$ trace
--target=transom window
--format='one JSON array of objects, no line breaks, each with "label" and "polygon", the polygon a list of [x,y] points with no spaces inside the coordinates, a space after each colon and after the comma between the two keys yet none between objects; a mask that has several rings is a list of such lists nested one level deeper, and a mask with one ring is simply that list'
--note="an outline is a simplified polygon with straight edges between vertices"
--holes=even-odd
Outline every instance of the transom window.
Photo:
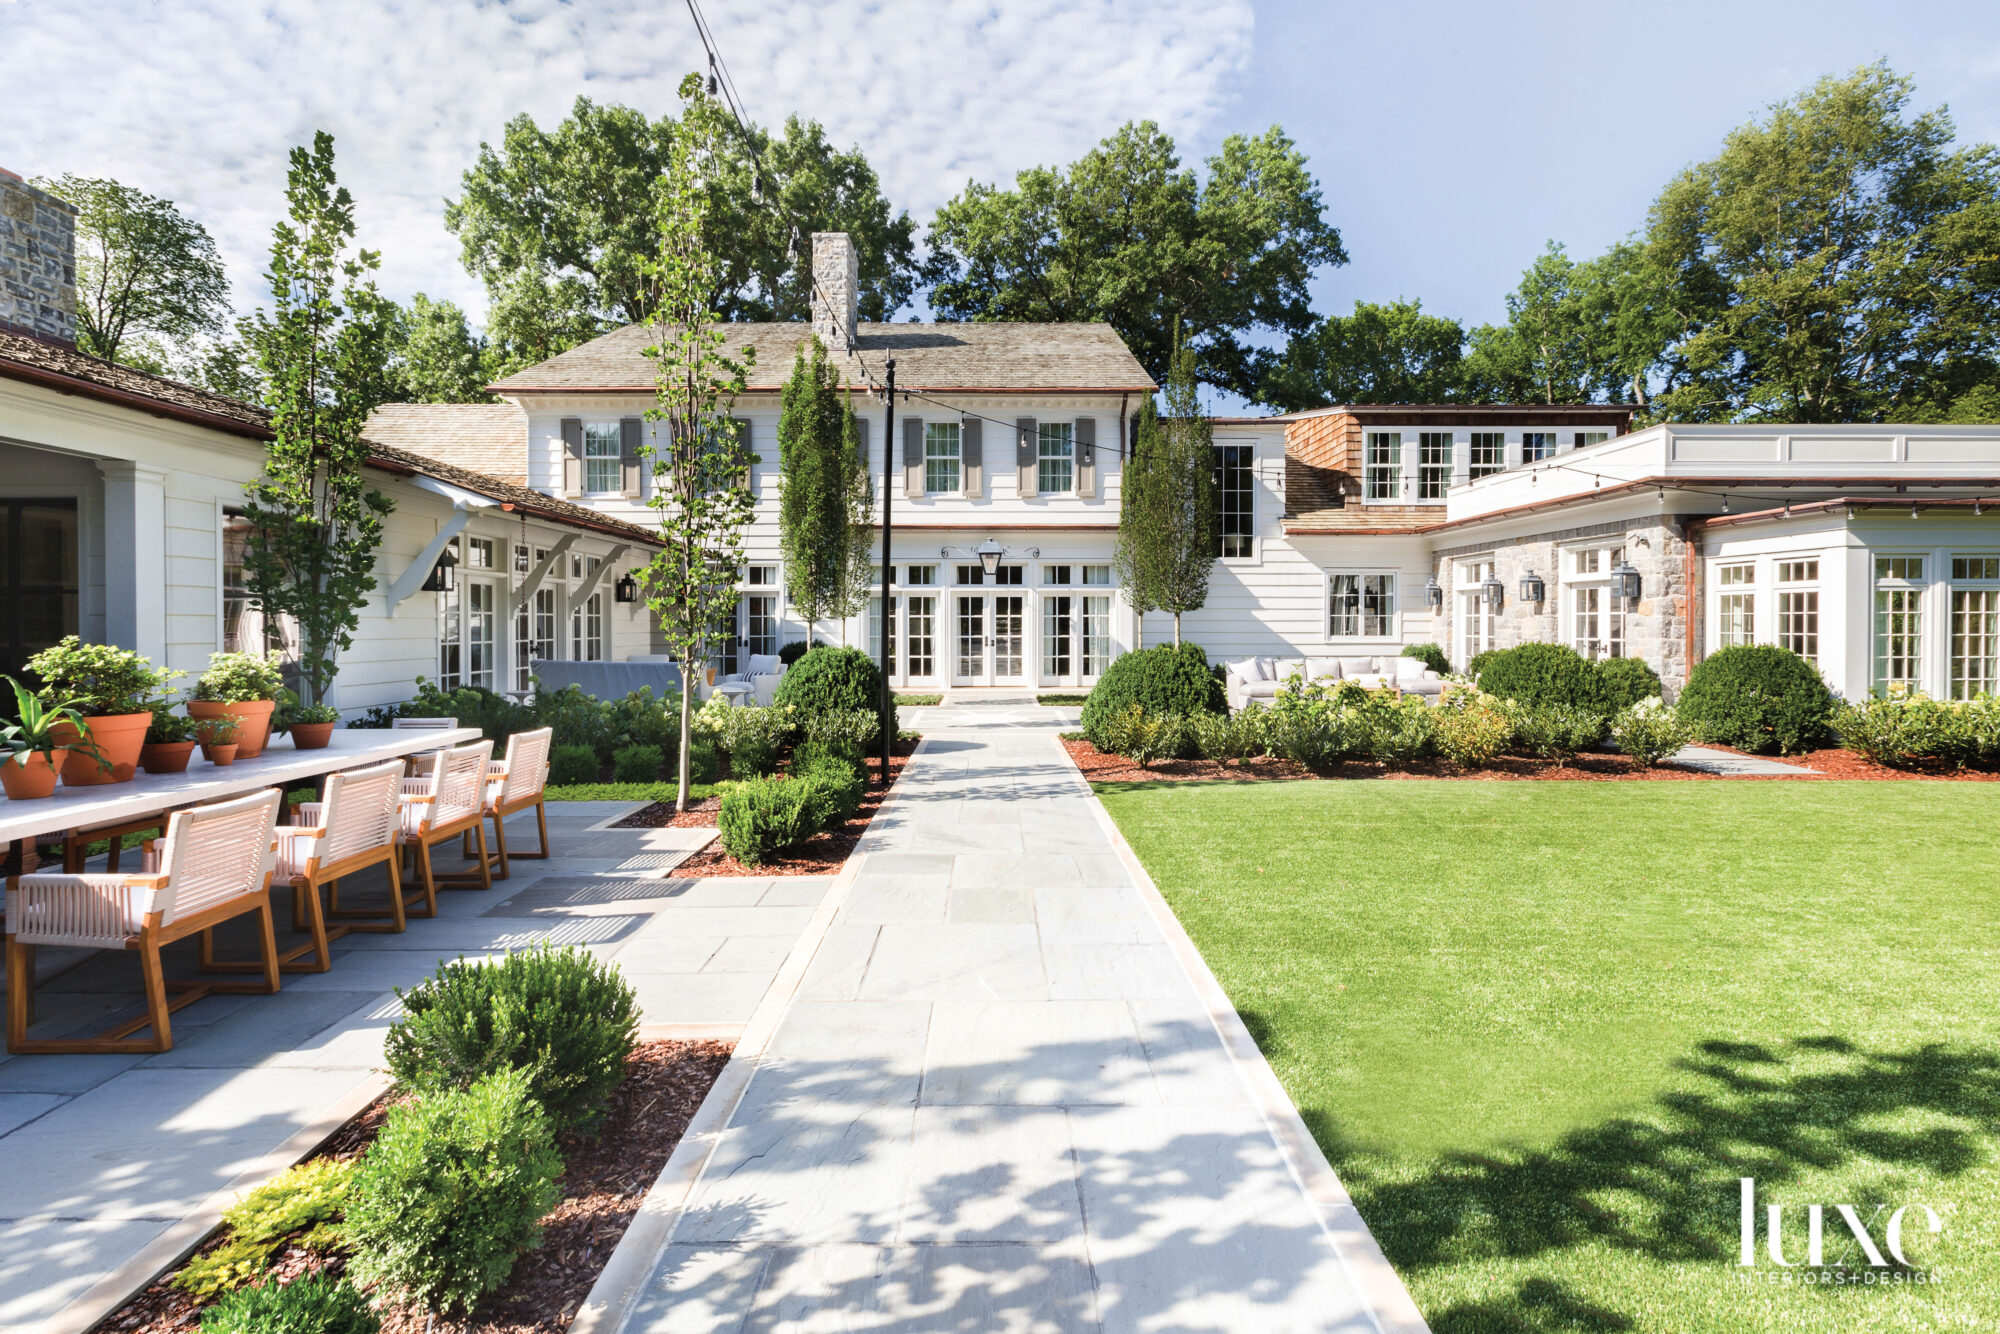
[{"label": "transom window", "polygon": [[1448,432],[1421,432],[1419,438],[1419,471],[1418,500],[1443,500],[1449,487],[1452,467],[1452,435]]},{"label": "transom window", "polygon": [[745,584],[756,587],[775,586],[777,582],[777,567],[770,565],[751,565],[746,568]]},{"label": "transom window", "polygon": [[1071,582],[1071,567],[1067,565],[1044,565],[1042,569],[1043,581],[1044,586],[1068,586]]},{"label": "transom window", "polygon": [[1020,565],[1002,565],[996,568],[993,582],[997,585],[1010,586],[1018,586],[1023,584],[1024,567]]},{"label": "transom window", "polygon": [[1216,475],[1218,494],[1220,539],[1219,554],[1221,558],[1247,558],[1253,555],[1254,533],[1254,495],[1253,448],[1248,445],[1216,445]]},{"label": "transom window", "polygon": [[1596,574],[1601,572],[1602,549],[1592,548],[1574,552],[1574,573],[1581,574]]},{"label": "transom window", "polygon": [[1112,584],[1112,567],[1106,563],[1099,565],[1086,565],[1081,567],[1082,577],[1081,582],[1086,585],[1107,586]]},{"label": "transom window", "polygon": [[1552,432],[1524,432],[1522,437],[1523,445],[1523,462],[1537,461],[1553,457],[1556,452],[1556,435]]},{"label": "transom window", "polygon": [[1820,564],[1816,558],[1803,560],[1782,560],[1776,563],[1776,578],[1779,583],[1817,582]]},{"label": "transom window", "polygon": [[466,564],[469,568],[490,569],[495,568],[495,543],[493,539],[473,537],[466,540],[465,549]]},{"label": "transom window", "polygon": [[1595,445],[1604,441],[1609,438],[1609,433],[1600,431],[1575,432],[1574,439],[1574,447],[1580,449]]},{"label": "transom window", "polygon": [[1954,699],[1970,699],[2000,690],[2000,556],[1952,556],[1951,625],[1951,694]]},{"label": "transom window", "polygon": [[927,493],[936,494],[954,493],[961,490],[961,437],[960,424],[956,422],[930,422],[925,424],[925,488]]},{"label": "transom window", "polygon": [[1506,464],[1506,445],[1504,432],[1473,432],[1469,438],[1469,477],[1475,479],[1504,471]]},{"label": "transom window", "polygon": [[1365,476],[1366,498],[1370,500],[1393,500],[1399,498],[1401,490],[1401,434],[1397,432],[1368,432],[1366,439]]},{"label": "transom window", "polygon": [[1038,424],[1038,453],[1037,486],[1040,493],[1063,493],[1073,489],[1073,423],[1043,421]]},{"label": "transom window", "polygon": [[937,583],[937,569],[935,565],[926,564],[907,566],[907,576],[904,582],[912,586],[931,586]]},{"label": "transom window", "polygon": [[1919,689],[1922,677],[1923,587],[1925,560],[1924,556],[1877,556],[1876,563],[1874,646],[1874,685],[1882,691]]},{"label": "transom window", "polygon": [[622,431],[619,421],[585,422],[583,446],[584,484],[585,492],[596,493],[619,492],[622,488]]},{"label": "transom window", "polygon": [[1331,577],[1329,635],[1333,638],[1379,638],[1392,636],[1395,610],[1394,574],[1336,574]]}]

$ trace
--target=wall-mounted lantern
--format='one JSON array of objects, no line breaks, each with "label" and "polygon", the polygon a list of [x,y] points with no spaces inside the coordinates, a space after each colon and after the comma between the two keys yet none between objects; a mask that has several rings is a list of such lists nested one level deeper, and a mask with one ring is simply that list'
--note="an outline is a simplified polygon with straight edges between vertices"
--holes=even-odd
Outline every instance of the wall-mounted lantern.
[{"label": "wall-mounted lantern", "polygon": [[441,552],[437,562],[421,587],[421,591],[450,593],[455,589],[455,567],[458,561],[448,546]]},{"label": "wall-mounted lantern", "polygon": [[1445,600],[1444,590],[1434,574],[1428,580],[1425,587],[1425,594],[1428,605],[1434,610],[1442,608]]},{"label": "wall-mounted lantern", "polygon": [[1630,601],[1635,601],[1641,596],[1641,575],[1628,561],[1621,560],[1611,573],[1614,596]]},{"label": "wall-mounted lantern", "polygon": [[1544,580],[1531,569],[1520,581],[1520,596],[1522,601],[1538,605],[1545,601],[1546,587]]},{"label": "wall-mounted lantern", "polygon": [[1494,613],[1501,607],[1504,594],[1504,586],[1497,576],[1490,575],[1481,586],[1487,610]]},{"label": "wall-mounted lantern", "polygon": [[614,595],[616,603],[635,603],[638,598],[638,585],[634,576],[628,571],[614,583]]}]

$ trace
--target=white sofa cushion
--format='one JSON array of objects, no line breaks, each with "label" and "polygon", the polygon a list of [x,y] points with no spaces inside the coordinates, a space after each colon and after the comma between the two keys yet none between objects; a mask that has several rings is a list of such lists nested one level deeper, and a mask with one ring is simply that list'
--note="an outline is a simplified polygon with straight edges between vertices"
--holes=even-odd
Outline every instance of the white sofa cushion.
[{"label": "white sofa cushion", "polygon": [[781,675],[784,670],[780,656],[776,655],[753,654],[749,656],[745,675],[753,679],[765,675]]},{"label": "white sofa cushion", "polygon": [[1252,657],[1238,662],[1227,663],[1227,670],[1235,675],[1241,682],[1252,683],[1269,679],[1264,669],[1265,660]]},{"label": "white sofa cushion", "polygon": [[1305,661],[1305,672],[1308,680],[1339,680],[1342,674],[1339,659],[1331,657],[1307,657]]},{"label": "white sofa cushion", "polygon": [[1367,672],[1369,673],[1352,673],[1344,674],[1342,679],[1372,690],[1381,688],[1393,678],[1381,673]]},{"label": "white sofa cushion", "polygon": [[1304,659],[1281,659],[1274,661],[1272,679],[1281,683],[1288,682],[1291,677],[1296,674],[1304,674]]},{"label": "white sofa cushion", "polygon": [[1343,678],[1351,679],[1357,676],[1380,674],[1376,659],[1371,657],[1343,657],[1339,659]]}]

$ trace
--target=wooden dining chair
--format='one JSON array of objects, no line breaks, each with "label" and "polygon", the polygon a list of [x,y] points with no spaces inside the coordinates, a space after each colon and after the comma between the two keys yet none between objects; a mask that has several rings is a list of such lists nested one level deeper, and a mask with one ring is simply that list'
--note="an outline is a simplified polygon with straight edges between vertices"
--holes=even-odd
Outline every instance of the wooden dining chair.
[{"label": "wooden dining chair", "polygon": [[[420,875],[430,915],[435,915],[435,892],[438,885],[491,887],[492,877],[484,830],[484,801],[493,742],[483,741],[439,752],[425,764],[426,772],[402,780],[400,841],[411,849],[416,873]],[[471,833],[477,841],[477,871],[441,876],[434,871],[431,849],[439,843]]]},{"label": "wooden dining chair", "polygon": [[[485,816],[492,821],[497,879],[509,878],[509,857],[543,860],[550,857],[544,798],[554,729],[546,728],[511,735],[504,760],[490,764],[485,797]],[[504,823],[507,816],[533,807],[538,830],[539,850],[534,852],[508,851]]]},{"label": "wooden dining chair", "polygon": [[[268,890],[275,866],[274,831],[282,793],[272,789],[236,799],[173,813],[163,842],[142,845],[142,870],[135,874],[32,874],[9,877],[7,892],[8,1049],[17,1053],[139,1053],[171,1050],[170,1013],[209,993],[276,993],[281,980]],[[28,1039],[35,947],[43,945],[138,952],[148,1012],[95,1038]],[[198,936],[198,962],[205,971],[214,971],[212,928],[237,916],[259,916],[262,981],[167,983],[162,966],[160,947],[192,935]],[[150,1026],[150,1039],[127,1036]],[[168,990],[186,993],[169,1005]]]},{"label": "wooden dining chair", "polygon": [[[288,971],[327,972],[330,962],[328,943],[350,932],[402,932],[406,926],[406,907],[400,874],[397,834],[403,767],[400,760],[330,775],[324,781],[321,801],[302,803],[294,808],[296,824],[278,827],[276,882],[289,884],[293,891],[293,930],[307,930],[311,940],[281,956],[281,967]],[[387,906],[378,910],[340,909],[337,896],[341,879],[379,865],[385,867],[389,882]],[[329,902],[322,909],[320,889],[326,888]],[[329,918],[341,923],[329,929]]]}]

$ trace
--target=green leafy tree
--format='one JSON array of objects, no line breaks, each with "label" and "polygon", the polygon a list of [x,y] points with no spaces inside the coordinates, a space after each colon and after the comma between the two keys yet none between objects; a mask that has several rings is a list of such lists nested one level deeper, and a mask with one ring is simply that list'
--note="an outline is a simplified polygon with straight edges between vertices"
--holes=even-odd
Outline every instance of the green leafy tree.
[{"label": "green leafy tree", "polygon": [[[755,511],[746,477],[753,458],[732,427],[728,412],[745,385],[746,365],[723,355],[724,337],[714,305],[716,258],[707,241],[714,226],[704,182],[711,178],[719,142],[711,132],[680,134],[667,151],[666,170],[648,192],[654,206],[656,253],[644,264],[644,282],[657,301],[650,320],[654,340],[645,353],[654,362],[656,400],[648,418],[664,425],[664,445],[652,447],[650,460],[656,480],[650,499],[664,544],[640,574],[661,632],[689,687],[681,692],[676,809],[684,811],[690,785],[693,683],[702,662],[734,611],[743,533]],[[698,114],[704,99],[698,75],[689,74],[679,89],[692,125],[714,127],[715,117]]]},{"label": "green leafy tree", "polygon": [[[726,109],[709,102],[685,108],[680,121],[579,98],[562,124],[546,131],[525,114],[507,123],[498,149],[482,144],[476,164],[462,176],[463,194],[446,206],[446,226],[460,237],[464,264],[489,287],[489,331],[502,374],[555,354],[612,328],[649,319],[655,309],[653,182],[665,171],[675,142],[684,135],[712,145],[710,173],[702,185],[712,226],[705,304],[725,320],[803,319],[809,303],[810,254],[791,252],[791,231],[846,231],[858,254],[863,319],[884,321],[909,300],[916,281],[913,221],[889,208],[875,173],[859,149],[835,150],[818,123],[791,117],[778,137],[755,126],[741,132]],[[762,156],[763,173],[753,165],[752,147]]]},{"label": "green leafy tree", "polygon": [[407,309],[399,309],[390,330],[391,373],[396,401],[439,403],[494,402],[494,397],[486,391],[485,341],[474,333],[464,312],[453,302],[431,300],[425,293],[416,293]]},{"label": "green leafy tree", "polygon": [[65,176],[35,184],[78,208],[76,245],[77,343],[80,350],[107,360],[125,361],[156,373],[167,373],[179,344],[223,334],[229,313],[228,288],[221,259],[209,232],[170,201],[108,179]]},{"label": "green leafy tree", "polygon": [[1285,412],[1336,404],[1455,402],[1462,393],[1465,330],[1457,319],[1423,313],[1421,302],[1400,300],[1386,304],[1356,302],[1351,316],[1329,315],[1304,334],[1291,340],[1281,355],[1267,360],[1259,378],[1259,401]]},{"label": "green leafy tree", "polygon": [[[853,614],[856,557],[866,569],[866,542],[870,503],[869,481],[850,404],[817,338],[807,338],[801,345],[783,393],[778,431],[780,466],[780,546],[785,565],[787,593],[810,628],[823,618]],[[857,509],[862,519],[859,543],[855,533]]]},{"label": "green leafy tree", "polygon": [[245,489],[250,527],[245,556],[246,580],[267,618],[288,617],[299,626],[301,693],[306,704],[322,704],[338,670],[338,655],[350,647],[361,608],[376,585],[373,567],[390,501],[365,485],[362,423],[389,390],[387,342],[394,308],[376,292],[371,275],[380,264],[377,252],[349,249],[355,237],[353,197],[335,179],[333,138],[322,130],[310,146],[292,149],[287,184],[288,216],[276,225],[267,277],[273,300],[272,312],[258,311],[243,327],[264,382],[273,435],[262,476]]},{"label": "green leafy tree", "polygon": [[1147,398],[1134,418],[1133,448],[1121,480],[1120,526],[1114,558],[1128,600],[1139,615],[1156,608],[1174,615],[1174,645],[1182,643],[1182,615],[1205,605],[1210,573],[1219,552],[1218,464],[1210,425],[1198,402],[1194,352],[1184,341],[1174,353],[1163,392],[1168,412],[1162,418]]},{"label": "green leafy tree", "polygon": [[1150,121],[1127,125],[1067,168],[1036,168],[1019,173],[1012,190],[973,183],[939,210],[931,228],[931,306],[944,319],[1015,321],[1103,321],[1111,323],[1155,380],[1164,379],[1174,352],[1172,331],[1179,320],[1195,350],[1199,379],[1242,396],[1255,397],[1261,360],[1243,337],[1264,331],[1299,337],[1314,326],[1307,283],[1319,269],[1347,262],[1338,231],[1324,220],[1319,187],[1294,143],[1275,125],[1260,136],[1231,135],[1206,165],[1205,181],[1181,166],[1172,139]]}]

